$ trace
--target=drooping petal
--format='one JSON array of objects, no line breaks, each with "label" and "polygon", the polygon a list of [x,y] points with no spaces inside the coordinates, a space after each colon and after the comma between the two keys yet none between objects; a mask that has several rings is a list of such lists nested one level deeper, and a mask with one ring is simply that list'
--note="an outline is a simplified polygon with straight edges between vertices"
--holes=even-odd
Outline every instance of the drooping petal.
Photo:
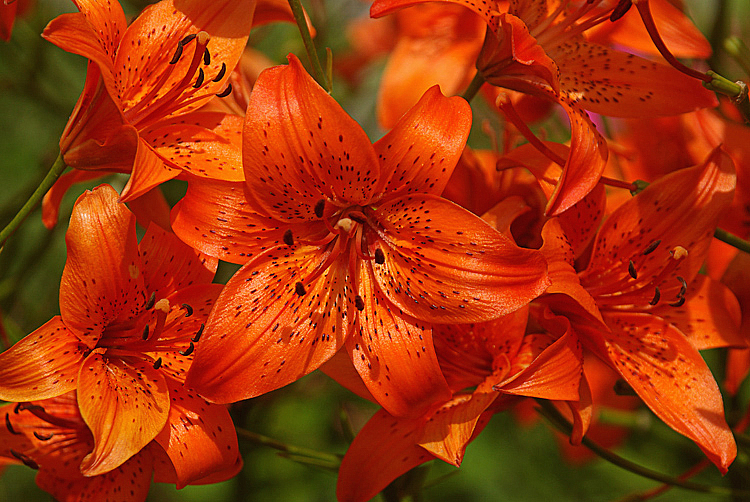
[{"label": "drooping petal", "polygon": [[703,87],[700,81],[664,64],[650,61],[628,53],[612,50],[600,45],[581,41],[571,41],[558,46],[551,55],[561,69],[560,82],[561,93],[570,101],[587,110],[608,116],[631,117],[674,115],[717,106],[718,102],[714,94]]},{"label": "drooping petal", "polygon": [[403,116],[389,133],[373,145],[381,164],[382,176],[377,181],[376,193],[381,193],[388,198],[395,197],[409,193],[428,193],[438,195],[443,191],[464,148],[471,126],[471,109],[466,101],[459,97],[445,98],[436,85],[427,90],[418,103]]},{"label": "drooping petal", "polygon": [[162,191],[158,186],[140,196],[127,202],[128,207],[135,216],[137,222],[141,227],[148,228],[152,223],[167,231],[171,231],[170,216],[171,208],[166,200]]},{"label": "drooping petal", "polygon": [[195,112],[181,115],[177,118],[168,118],[153,125],[141,132],[141,137],[153,147],[154,152],[173,168],[179,168],[199,177],[219,179],[230,181],[244,181],[241,152],[242,144],[241,138],[243,117],[217,112]]},{"label": "drooping petal", "polygon": [[345,268],[334,264],[311,282],[306,281],[312,272],[325,261],[326,256],[316,247],[305,246],[293,250],[287,247],[276,248],[250,261],[234,275],[220,295],[208,321],[185,385],[197,390],[199,394],[214,402],[231,402],[257,396],[288,384],[316,369],[342,347],[353,320],[354,300]]},{"label": "drooping petal", "polygon": [[138,245],[142,263],[142,273],[144,277],[144,285],[149,295],[156,293],[156,299],[164,298],[176,291],[195,284],[207,284],[212,281],[219,261],[197,252],[181,241],[173,234],[167,232],[155,225],[149,225],[145,234]]},{"label": "drooping petal", "polygon": [[51,398],[65,393],[76,388],[79,368],[83,361],[86,348],[75,334],[68,331],[59,316],[55,316],[41,327],[0,354],[0,399],[15,402],[23,402]]},{"label": "drooping petal", "polygon": [[612,365],[660,419],[678,432],[693,440],[724,474],[736,455],[736,447],[732,433],[725,421],[721,394],[712,374],[698,352],[684,336],[664,321],[653,315],[624,313],[604,313],[605,320],[612,329],[611,333],[600,332],[598,336],[588,336],[589,345],[599,356]]},{"label": "drooping petal", "polygon": [[50,230],[57,225],[60,205],[64,196],[73,184],[83,182],[105,176],[107,174],[97,171],[78,170],[77,169],[70,172],[63,174],[48,191],[45,195],[42,202],[42,221],[46,228]]},{"label": "drooping petal", "polygon": [[420,427],[424,422],[423,418],[412,419],[394,418],[381,408],[365,425],[356,436],[343,459],[339,470],[336,495],[340,502],[364,502],[368,501],[395,479],[412,468],[436,458],[418,445]]},{"label": "drooping petal", "polygon": [[[653,295],[653,289],[644,288],[660,277],[661,296],[671,299],[681,288],[680,276],[690,283],[703,263],[719,218],[732,202],[736,177],[732,160],[721,149],[715,149],[703,164],[671,173],[654,182],[642,192],[622,205],[603,223],[593,247],[592,256],[587,269],[580,274],[582,284],[588,288],[610,284],[644,285],[643,306],[647,304]],[[670,258],[670,254],[679,245],[689,253],[666,277],[659,276]],[[628,274],[631,260],[637,273],[637,280]],[[655,244],[657,248],[647,253],[648,248]]]},{"label": "drooping petal", "polygon": [[385,264],[372,266],[379,286],[387,298],[408,314],[416,318],[435,323],[463,323],[490,320],[517,310],[542,293],[548,285],[545,261],[538,251],[518,248],[512,240],[499,233],[477,217],[448,201],[429,195],[409,195],[390,201],[376,212],[374,216],[378,223],[378,236],[384,246]]},{"label": "drooping petal", "polygon": [[243,140],[243,161],[248,191],[260,210],[277,219],[290,222],[316,220],[314,209],[316,203],[324,197],[336,204],[367,204],[377,192],[375,186],[380,177],[381,170],[370,142],[362,128],[309,76],[295,56],[289,55],[289,65],[271,68],[261,74],[253,89],[246,119]]},{"label": "drooping petal", "polygon": [[138,144],[135,158],[133,162],[131,175],[126,185],[123,189],[120,199],[123,202],[128,202],[143,195],[164,182],[172,179],[176,177],[180,174],[180,170],[172,167],[163,160],[143,138],[139,138]]},{"label": "drooping petal", "polygon": [[234,468],[239,456],[237,437],[232,420],[225,406],[211,404],[190,390],[167,379],[171,403],[167,425],[156,437],[156,441],[163,447],[176,471],[178,489],[218,471]]},{"label": "drooping petal", "polygon": [[363,263],[360,269],[360,291],[363,309],[359,312],[353,333],[346,341],[346,346],[354,365],[371,394],[393,416],[413,417],[421,415],[437,402],[449,400],[451,394],[440,369],[432,342],[432,330],[430,326],[401,314],[385,297],[379,289],[369,269],[370,265]]},{"label": "drooping petal", "polygon": [[82,194],[75,205],[66,237],[68,255],[60,286],[60,311],[65,326],[91,348],[95,346],[105,327],[116,319],[126,319],[133,316],[147,300],[140,268],[135,229],[135,218],[125,206],[117,201],[117,193],[107,184]]},{"label": "drooping petal", "polygon": [[78,404],[83,418],[93,434],[95,443],[94,449],[82,462],[81,471],[84,475],[95,476],[106,473],[119,466],[141,450],[159,433],[167,422],[170,406],[170,398],[164,377],[149,364],[141,360],[130,362],[104,356],[99,352],[103,349],[95,349],[84,362],[79,372]]},{"label": "drooping petal", "polygon": [[[251,258],[270,247],[280,244],[286,229],[281,229],[278,220],[262,216],[251,209],[243,190],[243,184],[214,180],[199,180],[191,177],[186,195],[177,203],[172,212],[172,227],[176,235],[194,249],[231,263],[244,264]],[[291,233],[298,234],[294,228]]]}]

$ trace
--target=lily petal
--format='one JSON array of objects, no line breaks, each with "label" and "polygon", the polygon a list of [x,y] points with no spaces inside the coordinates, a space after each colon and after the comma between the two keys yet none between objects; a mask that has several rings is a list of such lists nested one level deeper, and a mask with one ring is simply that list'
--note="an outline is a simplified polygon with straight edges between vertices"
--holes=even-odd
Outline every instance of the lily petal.
[{"label": "lily petal", "polygon": [[87,476],[95,476],[106,473],[123,464],[155,438],[167,422],[170,406],[170,401],[164,377],[148,363],[140,360],[130,363],[119,359],[103,357],[99,349],[95,349],[84,362],[79,373],[78,402],[82,417],[91,430],[95,443],[94,450],[85,457],[81,465],[81,472]]},{"label": "lily petal", "polygon": [[63,174],[48,191],[45,195],[42,202],[42,219],[43,223],[48,230],[54,229],[58,221],[59,209],[63,198],[72,185],[108,175],[98,171],[76,170]]},{"label": "lily petal", "polygon": [[145,194],[162,183],[176,177],[180,174],[180,170],[169,166],[162,158],[157,155],[152,146],[147,143],[143,138],[139,138],[135,159],[133,163],[131,175],[126,185],[123,189],[120,199],[121,202],[128,202]]}]

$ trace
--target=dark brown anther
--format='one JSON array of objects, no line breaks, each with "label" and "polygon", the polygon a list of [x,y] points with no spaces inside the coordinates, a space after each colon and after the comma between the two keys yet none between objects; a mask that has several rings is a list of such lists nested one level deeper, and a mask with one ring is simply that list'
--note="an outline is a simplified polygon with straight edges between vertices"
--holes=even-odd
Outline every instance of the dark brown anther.
[{"label": "dark brown anther", "polygon": [[364,309],[365,305],[363,300],[361,296],[356,294],[355,299],[355,307],[356,307],[358,311],[362,311]]},{"label": "dark brown anther", "polygon": [[682,277],[681,276],[677,276],[677,280],[682,284],[681,288],[678,294],[676,295],[679,297],[684,297],[687,291],[687,284],[686,280]]},{"label": "dark brown anther", "polygon": [[195,335],[191,340],[193,341],[191,342],[197,343],[200,339],[204,330],[205,326],[202,322],[200,326],[200,327],[196,334]]},{"label": "dark brown anther", "polygon": [[325,206],[325,200],[323,199],[319,199],[321,200],[317,201],[314,207],[314,212],[316,216],[316,217],[321,218],[323,217]]},{"label": "dark brown anther", "polygon": [[162,358],[160,357],[154,362],[153,367],[153,368],[157,370],[161,367],[162,363]]},{"label": "dark brown anther", "polygon": [[204,49],[203,60],[205,66],[209,65],[211,60],[210,54],[207,47]]},{"label": "dark brown anther", "polygon": [[184,351],[179,351],[179,355],[180,354],[184,356],[189,356],[193,352],[195,347],[193,342],[191,340],[189,347]]},{"label": "dark brown anther", "polygon": [[621,0],[618,4],[614,9],[609,18],[611,22],[615,22],[625,15],[632,6],[632,0]]},{"label": "dark brown anther", "polygon": [[385,263],[385,257],[384,253],[381,248],[377,248],[375,251],[374,255],[374,259],[376,264],[381,264]]},{"label": "dark brown anther", "polygon": [[294,241],[291,229],[288,229],[284,232],[283,237],[283,241],[286,245],[291,246],[294,244]]},{"label": "dark brown anther", "polygon": [[670,305],[668,306],[675,307],[681,307],[685,302],[686,301],[684,296],[682,296],[678,298],[676,302],[668,304]]},{"label": "dark brown anther", "polygon": [[145,310],[149,310],[152,309],[155,304],[156,298],[156,293],[154,292],[153,291],[149,299],[144,306]]},{"label": "dark brown anther", "polygon": [[304,286],[301,282],[297,282],[295,285],[295,293],[300,296],[300,297],[305,295],[306,291]]},{"label": "dark brown anther", "polygon": [[629,274],[633,279],[637,279],[637,271],[634,263],[631,259],[629,262],[628,269]]},{"label": "dark brown anther", "polygon": [[6,413],[5,418],[6,427],[10,433],[16,435],[20,435],[21,433],[14,430],[11,423],[9,413]]},{"label": "dark brown anther", "polygon": [[217,97],[222,98],[223,98],[229,95],[232,91],[232,85],[233,84],[229,83],[226,89],[220,93],[216,94]]},{"label": "dark brown anther", "polygon": [[21,409],[21,404],[23,403],[16,403],[16,404],[13,411],[14,411],[14,414],[18,414]]},{"label": "dark brown anther", "polygon": [[145,340],[147,340],[149,336],[149,331],[150,329],[148,324],[146,324],[143,331],[142,335],[142,339]]},{"label": "dark brown anther", "polygon": [[52,438],[54,434],[52,433],[47,434],[49,435],[44,435],[39,433],[36,431],[34,431],[33,434],[35,437],[41,441],[48,441]]},{"label": "dark brown anther", "polygon": [[613,389],[616,395],[625,396],[635,396],[637,395],[633,388],[623,379],[618,379],[615,383]]},{"label": "dark brown anther", "polygon": [[178,41],[178,45],[183,46],[187,44],[196,38],[197,34],[190,34],[186,36],[179,42]]},{"label": "dark brown anther", "polygon": [[645,248],[643,252],[643,255],[647,255],[651,253],[656,250],[656,248],[660,245],[661,241],[660,239],[654,241]]},{"label": "dark brown anther", "polygon": [[223,62],[220,70],[218,74],[214,77],[213,82],[219,82],[224,76],[226,72],[226,64]]},{"label": "dark brown anther", "polygon": [[193,85],[193,88],[198,88],[203,84],[204,78],[205,77],[204,72],[202,68],[199,68],[199,70],[198,77],[196,81]]},{"label": "dark brown anther", "polygon": [[177,48],[172,58],[169,62],[169,64],[173,65],[177,63],[179,60],[183,52],[183,48],[182,44],[178,43]]},{"label": "dark brown anther", "polygon": [[349,214],[348,217],[351,220],[361,224],[363,224],[367,221],[361,216],[356,214]]},{"label": "dark brown anther", "polygon": [[659,302],[660,298],[660,291],[658,287],[655,288],[655,293],[653,299],[648,303],[653,306],[654,306]]},{"label": "dark brown anther", "polygon": [[191,317],[189,316],[193,315],[193,309],[189,304],[183,303],[181,306],[182,308],[186,310],[185,318],[186,317]]},{"label": "dark brown anther", "polygon": [[20,453],[10,449],[10,453],[16,458],[21,461],[27,466],[33,469],[38,470],[39,468],[38,464],[26,455]]}]

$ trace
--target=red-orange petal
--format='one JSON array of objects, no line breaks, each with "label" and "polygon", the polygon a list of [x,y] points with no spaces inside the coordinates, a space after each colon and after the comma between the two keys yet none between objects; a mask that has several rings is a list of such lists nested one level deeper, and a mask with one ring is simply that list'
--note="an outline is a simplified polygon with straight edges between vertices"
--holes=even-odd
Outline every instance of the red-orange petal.
[{"label": "red-orange petal", "polygon": [[612,329],[611,333],[600,332],[599,341],[593,337],[589,337],[597,354],[612,365],[660,419],[675,430],[693,440],[724,474],[736,455],[736,446],[732,433],[725,420],[721,394],[712,374],[698,352],[687,338],[658,317],[647,314],[618,313],[614,314],[604,313],[605,320]]},{"label": "red-orange petal", "polygon": [[87,358],[81,367],[79,375],[78,402],[82,417],[93,433],[95,445],[94,450],[85,457],[81,465],[81,472],[88,477],[106,473],[121,465],[152,441],[166,424],[170,406],[170,398],[164,376],[150,364],[140,360],[131,362],[103,356],[100,349],[96,349]]},{"label": "red-orange petal", "polygon": [[412,417],[421,415],[437,402],[449,400],[451,394],[439,366],[432,341],[432,330],[430,326],[404,315],[388,301],[379,289],[367,264],[363,263],[360,269],[360,292],[363,308],[358,314],[353,333],[346,341],[346,346],[354,365],[371,394],[393,416]]},{"label": "red-orange petal", "polygon": [[342,347],[354,317],[354,298],[345,268],[335,263],[312,282],[307,281],[308,277],[325,259],[325,254],[316,248],[306,246],[295,250],[284,247],[274,249],[249,262],[234,275],[220,295],[208,322],[185,384],[213,402],[232,402],[260,395],[293,382],[316,369]]},{"label": "red-orange petal", "polygon": [[175,385],[168,380],[169,392],[171,403],[167,425],[154,439],[163,447],[175,469],[178,489],[219,471],[235,467],[239,454],[237,437],[232,420],[226,407],[209,403],[192,391],[180,385]]},{"label": "red-orange petal", "polygon": [[379,208],[374,217],[378,223],[378,236],[383,245],[385,263],[373,265],[376,280],[387,298],[408,314],[418,319],[436,323],[464,323],[490,320],[517,310],[542,293],[549,284],[546,273],[546,264],[539,251],[518,248],[513,241],[500,233],[476,216],[448,201],[431,195],[407,195]]},{"label": "red-orange petal", "polygon": [[76,388],[79,368],[83,361],[86,348],[76,335],[67,330],[60,317],[56,316],[41,327],[0,354],[0,399],[15,402],[21,402],[51,398],[65,393]]},{"label": "red-orange petal", "polygon": [[73,184],[83,182],[108,175],[99,171],[91,171],[75,169],[62,175],[48,191],[45,195],[42,202],[42,221],[46,228],[50,230],[55,227],[58,221],[59,209],[62,199]]},{"label": "red-orange petal", "polygon": [[377,187],[375,192],[389,198],[404,195],[408,193],[428,193],[438,195],[443,191],[463,151],[471,126],[472,117],[470,105],[460,97],[447,98],[441,94],[439,87],[434,86],[427,90],[418,103],[403,116],[390,132],[373,145],[381,164],[381,178],[377,179]]},{"label": "red-orange petal", "polygon": [[[282,242],[284,233],[288,227],[281,229],[279,220],[262,216],[253,210],[247,200],[242,183],[214,180],[190,178],[186,195],[177,203],[172,212],[172,227],[176,235],[193,248],[206,254],[232,263],[243,264],[264,250]],[[298,228],[293,228],[292,234],[299,236]]]},{"label": "red-orange petal", "polygon": [[135,159],[133,163],[131,175],[126,185],[123,189],[120,199],[121,202],[128,202],[145,194],[162,183],[176,177],[180,174],[180,170],[172,167],[165,162],[143,138],[139,138]]},{"label": "red-orange petal", "polygon": [[243,161],[248,192],[262,212],[283,221],[298,222],[318,219],[314,211],[315,203],[324,198],[341,205],[366,204],[377,194],[375,187],[381,175],[381,169],[368,137],[359,125],[307,73],[297,58],[289,54],[289,65],[275,67],[264,71],[259,77],[253,89],[246,118],[243,139]]},{"label": "red-orange petal", "polygon": [[64,325],[90,347],[94,348],[106,326],[117,319],[127,319],[140,309],[147,300],[140,268],[135,229],[135,218],[125,206],[117,201],[118,195],[109,185],[103,185],[80,196],[74,207],[66,237],[68,255],[60,286],[60,310]]},{"label": "red-orange petal", "polygon": [[149,225],[145,234],[139,244],[139,251],[142,263],[142,272],[144,279],[144,285],[149,295],[156,293],[156,299],[164,298],[176,291],[195,284],[209,284],[213,280],[218,264],[218,260],[206,256],[196,251],[181,241],[173,234],[165,231],[156,225]]}]

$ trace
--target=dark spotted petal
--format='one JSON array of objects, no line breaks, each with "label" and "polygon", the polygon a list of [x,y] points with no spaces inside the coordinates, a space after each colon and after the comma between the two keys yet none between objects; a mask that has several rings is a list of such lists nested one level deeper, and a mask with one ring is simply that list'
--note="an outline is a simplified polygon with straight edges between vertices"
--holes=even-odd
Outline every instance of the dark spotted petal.
[{"label": "dark spotted petal", "polygon": [[376,193],[375,185],[380,176],[380,167],[368,137],[359,125],[309,76],[295,56],[289,54],[289,65],[274,67],[263,72],[254,86],[246,118],[243,139],[243,161],[247,186],[259,209],[266,214],[282,221],[297,222],[316,219],[314,206],[323,197],[342,205],[367,204]]},{"label": "dark spotted petal", "polygon": [[213,402],[232,402],[260,395],[295,381],[318,367],[332,356],[342,346],[353,322],[354,300],[345,268],[335,263],[312,282],[306,280],[327,256],[316,247],[303,247],[296,249],[281,247],[259,256],[240,269],[229,281],[219,297],[200,341],[186,384]]},{"label": "dark spotted petal", "polygon": [[95,346],[105,327],[114,321],[128,319],[140,310],[147,299],[144,287],[135,231],[135,218],[123,204],[119,203],[117,193],[109,185],[103,185],[91,191],[87,191],[80,197],[75,205],[66,237],[68,255],[60,286],[60,310],[64,325],[91,348]]},{"label": "dark spotted petal", "polygon": [[464,323],[490,320],[517,310],[542,293],[549,284],[546,273],[546,264],[539,251],[518,248],[512,240],[492,228],[482,220],[452,203],[431,195],[400,197],[379,208],[375,215],[379,225],[377,232],[383,244],[385,263],[372,265],[379,287],[388,299],[414,318],[435,323]]},{"label": "dark spotted petal", "polygon": [[78,402],[82,417],[93,433],[95,444],[94,450],[82,461],[81,472],[86,476],[96,476],[105,473],[121,465],[152,441],[166,424],[170,405],[168,390],[163,375],[148,363],[141,361],[130,363],[120,359],[106,358],[96,348],[84,362],[79,375]]}]

